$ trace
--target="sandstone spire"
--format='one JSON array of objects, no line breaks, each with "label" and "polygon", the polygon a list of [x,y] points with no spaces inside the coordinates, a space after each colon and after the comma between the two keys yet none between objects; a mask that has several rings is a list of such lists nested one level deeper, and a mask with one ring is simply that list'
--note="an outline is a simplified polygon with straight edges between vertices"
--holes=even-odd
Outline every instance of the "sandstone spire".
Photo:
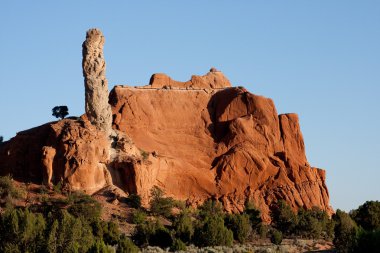
[{"label": "sandstone spire", "polygon": [[83,59],[82,63],[85,89],[85,106],[86,114],[90,122],[98,128],[105,131],[108,135],[111,133],[112,121],[112,117],[111,108],[108,102],[108,97],[109,93],[108,88],[108,82],[105,75],[106,66],[103,53],[103,48],[105,40],[102,32],[98,29],[91,29],[87,31],[86,38],[82,46]]}]

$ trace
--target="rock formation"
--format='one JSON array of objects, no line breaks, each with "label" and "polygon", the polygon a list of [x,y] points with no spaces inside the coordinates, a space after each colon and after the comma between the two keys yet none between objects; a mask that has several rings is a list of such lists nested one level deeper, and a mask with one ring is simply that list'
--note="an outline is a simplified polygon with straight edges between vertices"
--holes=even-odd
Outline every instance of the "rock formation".
[{"label": "rock formation", "polygon": [[84,117],[77,120],[66,119],[44,125],[18,133],[15,137],[0,147],[0,174],[10,174],[16,179],[41,183],[45,181],[48,185],[61,182],[70,190],[81,190],[90,194],[95,192],[112,183],[112,179],[106,165],[109,161],[108,156],[109,142],[108,137],[104,132],[97,129]]},{"label": "rock formation", "polygon": [[179,82],[172,79],[165,74],[160,73],[152,75],[149,86],[152,88],[169,88],[173,87],[180,88],[204,88],[208,89],[212,88],[215,89],[220,88],[231,87],[229,80],[224,76],[222,72],[219,71],[212,67],[207,75],[201,76],[193,75],[189,81],[185,82]]},{"label": "rock formation", "polygon": [[85,108],[87,117],[91,123],[100,129],[105,131],[110,136],[112,122],[111,109],[108,100],[108,83],[105,74],[106,66],[103,53],[103,47],[105,40],[101,31],[97,29],[91,29],[87,31],[86,38],[83,44],[83,59],[82,63],[85,89]]},{"label": "rock formation", "polygon": [[[83,72],[85,79],[86,114],[77,119],[66,119],[50,123],[22,132],[0,146],[0,174],[11,174],[17,179],[49,184],[62,182],[67,189],[82,190],[90,194],[114,184],[127,193],[136,193],[142,196],[143,203],[148,203],[150,191],[153,186],[160,186],[169,196],[185,201],[189,205],[198,205],[210,198],[221,200],[226,211],[242,211],[246,200],[252,201],[261,209],[264,220],[269,221],[270,206],[277,200],[284,199],[295,209],[318,207],[330,213],[329,196],[325,181],[325,171],[310,166],[306,157],[304,143],[297,114],[278,114],[272,99],[252,94],[242,87],[234,88],[224,74],[213,67],[205,76],[192,76],[188,82],[178,82],[163,74],[154,74],[150,80],[150,84],[142,87],[115,86],[108,97],[108,92],[103,51],[104,37],[98,29],[92,29],[87,32],[86,40],[83,44]],[[109,138],[112,131],[112,147]]]},{"label": "rock formation", "polygon": [[50,188],[52,188],[53,184],[52,185],[53,168],[53,164],[54,158],[56,154],[56,149],[52,147],[48,146],[44,146],[43,148],[42,146],[42,163],[44,171],[44,175],[43,176],[44,180],[43,180],[45,185],[46,185]]},{"label": "rock formation", "polygon": [[[288,114],[278,115],[273,100],[252,94],[243,88],[230,88],[228,83],[215,81],[214,86],[225,89],[213,89],[209,86],[194,87],[189,85],[193,81],[183,82],[172,81],[169,77],[140,88],[135,88],[124,86],[117,86],[111,91],[110,98],[113,114],[113,127],[118,130],[127,134],[134,141],[135,145],[146,152],[159,154],[155,157],[149,155],[149,161],[144,163],[131,162],[119,164],[119,169],[132,176],[124,178],[123,183],[131,177],[134,184],[129,190],[140,194],[144,200],[148,198],[150,188],[156,185],[164,189],[168,195],[178,199],[186,200],[188,204],[198,204],[209,198],[220,199],[228,211],[241,211],[247,198],[251,200],[262,210],[264,219],[269,220],[270,205],[278,199],[284,199],[295,209],[301,207],[310,208],[315,206],[331,212],[328,192],[325,182],[325,171],[310,167],[306,158],[303,140],[297,114]],[[209,79],[210,73],[200,78]],[[157,80],[157,74],[150,79]],[[203,79],[198,83],[207,83]],[[224,75],[218,71],[219,77]],[[227,80],[225,77],[218,80]]]}]

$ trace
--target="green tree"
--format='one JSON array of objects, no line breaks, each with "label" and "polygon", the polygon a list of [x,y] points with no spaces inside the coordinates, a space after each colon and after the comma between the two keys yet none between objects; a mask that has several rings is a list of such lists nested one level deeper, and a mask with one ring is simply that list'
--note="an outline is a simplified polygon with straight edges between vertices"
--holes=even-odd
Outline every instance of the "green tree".
[{"label": "green tree", "polygon": [[155,215],[160,215],[166,217],[170,217],[171,215],[171,211],[174,205],[174,201],[173,199],[169,197],[165,197],[165,194],[163,190],[156,186],[154,186],[151,190],[150,211]]},{"label": "green tree", "polygon": [[257,229],[262,222],[260,210],[256,209],[255,205],[252,203],[248,201],[245,204],[245,206],[244,213],[248,215],[249,217],[250,222],[252,226],[252,228]]},{"label": "green tree", "polygon": [[287,235],[289,235],[293,233],[295,228],[297,224],[297,217],[296,215],[288,204],[283,200],[279,200],[277,203],[272,206],[271,215],[272,221],[272,225],[283,233]]},{"label": "green tree", "polygon": [[219,215],[211,215],[208,216],[196,226],[195,233],[195,238],[194,243],[198,246],[220,246],[218,245],[227,246],[231,246],[233,242],[233,232],[225,227],[223,218]]},{"label": "green tree", "polygon": [[71,194],[70,194],[68,198],[68,205],[69,205],[68,209],[67,209],[70,214],[78,218],[81,218],[85,220],[90,222],[94,220],[98,220],[100,218],[102,209],[100,203],[98,202],[90,196],[86,194],[79,192],[75,192]]},{"label": "green tree", "polygon": [[324,227],[323,226],[323,222],[319,220],[317,210],[306,210],[302,208],[298,210],[298,219],[297,217],[298,222],[295,230],[296,234],[300,235],[303,237],[316,239],[320,237],[322,233]]},{"label": "green tree", "polygon": [[60,118],[62,119],[66,117],[69,113],[68,111],[68,107],[66,106],[56,106],[52,108],[52,116],[55,116],[56,118]]},{"label": "green tree", "polygon": [[141,223],[145,222],[146,218],[146,214],[143,210],[139,209],[134,210],[131,214],[131,219],[132,223],[137,224],[143,224]]},{"label": "green tree", "polygon": [[380,202],[378,201],[367,201],[357,209],[351,212],[351,216],[355,221],[358,225],[362,226],[365,230],[371,231],[373,230],[380,229]]},{"label": "green tree", "polygon": [[138,209],[142,208],[141,207],[141,197],[137,194],[130,194],[127,199],[127,203],[131,206],[130,207]]},{"label": "green tree", "polygon": [[232,231],[233,233],[234,239],[240,242],[241,243],[245,243],[251,231],[251,226],[249,216],[246,214],[231,214],[226,216],[225,221],[226,227]]},{"label": "green tree", "polygon": [[103,240],[96,240],[89,250],[88,249],[87,253],[113,253],[114,251],[109,247],[105,244]]},{"label": "green tree", "polygon": [[136,228],[135,232],[133,236],[133,240],[139,245],[143,246],[144,245],[158,246],[164,248],[169,247],[171,246],[173,242],[171,234],[169,230],[162,225],[159,221],[155,221],[147,220],[147,221],[143,223],[136,226]]},{"label": "green tree", "polygon": [[176,217],[173,223],[173,227],[175,232],[176,237],[180,239],[181,239],[182,242],[190,243],[192,239],[194,234],[194,228],[192,218],[189,210],[185,209],[178,215]]},{"label": "green tree", "polygon": [[272,243],[276,245],[280,245],[282,241],[283,237],[282,233],[281,232],[281,231],[274,229],[271,233],[271,238],[270,238]]},{"label": "green tree", "polygon": [[354,220],[352,220],[350,216],[345,212],[338,209],[333,216],[333,218],[336,224],[335,227],[335,236],[333,242],[338,252],[347,253],[353,252],[357,244],[357,238],[359,230]]},{"label": "green tree", "polygon": [[44,247],[44,235],[46,224],[44,219],[41,214],[35,214],[30,212],[29,210],[12,209],[7,211],[1,216],[0,225],[0,252],[37,252],[41,251]]},{"label": "green tree", "polygon": [[120,240],[118,244],[116,249],[116,253],[137,253],[139,252],[139,248],[127,237],[124,235],[122,235]]},{"label": "green tree", "polygon": [[219,201],[211,200],[207,200],[198,208],[199,214],[199,218],[201,219],[205,219],[206,217],[215,215],[216,216],[221,216],[223,219],[224,217],[223,207]]}]

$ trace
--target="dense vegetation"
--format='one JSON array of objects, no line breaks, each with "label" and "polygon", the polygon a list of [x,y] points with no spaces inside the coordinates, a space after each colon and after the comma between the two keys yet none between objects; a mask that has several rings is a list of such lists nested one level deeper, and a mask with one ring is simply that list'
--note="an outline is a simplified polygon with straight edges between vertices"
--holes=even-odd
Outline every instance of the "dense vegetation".
[{"label": "dense vegetation", "polygon": [[136,224],[135,231],[131,238],[122,233],[116,221],[105,221],[100,218],[102,211],[101,205],[90,196],[77,192],[71,193],[61,198],[44,198],[40,204],[21,207],[14,203],[25,194],[24,190],[14,187],[11,177],[0,177],[1,212],[0,219],[0,252],[118,252],[138,252],[138,247],[157,246],[173,251],[186,249],[187,245],[193,244],[200,247],[221,245],[230,246],[235,242],[242,243],[260,238],[267,238],[274,244],[279,245],[284,238],[303,238],[332,240],[339,252],[377,252],[380,247],[380,202],[376,201],[367,202],[348,214],[338,209],[331,219],[324,211],[313,208],[309,210],[300,209],[295,213],[285,201],[279,201],[272,206],[271,216],[272,224],[263,224],[259,210],[251,203],[247,201],[244,212],[237,214],[226,214],[218,201],[209,200],[197,209],[186,208],[184,204],[167,197],[161,189],[154,187],[151,192],[151,210],[146,210],[141,205],[141,198],[137,195],[130,195],[126,202],[130,207],[135,209],[131,213],[129,222]]}]

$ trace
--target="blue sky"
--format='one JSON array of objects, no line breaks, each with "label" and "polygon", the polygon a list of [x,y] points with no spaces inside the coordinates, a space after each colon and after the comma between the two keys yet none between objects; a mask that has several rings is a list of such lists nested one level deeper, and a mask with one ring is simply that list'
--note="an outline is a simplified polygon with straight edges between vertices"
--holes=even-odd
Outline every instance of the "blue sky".
[{"label": "blue sky", "polygon": [[380,39],[380,1],[301,0],[275,1],[156,1],[11,1],[5,0],[0,2],[0,42],[0,135],[8,139],[20,131],[55,120],[51,115],[51,108],[57,105],[68,105],[71,116],[84,114],[84,89],[81,68],[81,46],[87,29],[98,26],[106,36],[105,53],[110,90],[116,84],[140,85],[147,84],[152,73],[165,72],[176,80],[188,80],[192,74],[204,74],[213,66],[223,71],[233,84],[244,86],[253,93],[273,98],[279,113],[294,112],[299,114],[309,162],[313,166],[326,169],[332,207],[349,211],[368,200],[380,199]]}]

